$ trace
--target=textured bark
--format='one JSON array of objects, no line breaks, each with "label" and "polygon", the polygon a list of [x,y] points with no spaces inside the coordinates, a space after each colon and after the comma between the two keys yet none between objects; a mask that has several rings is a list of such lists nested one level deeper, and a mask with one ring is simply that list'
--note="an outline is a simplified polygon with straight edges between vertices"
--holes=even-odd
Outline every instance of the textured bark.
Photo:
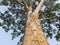
[{"label": "textured bark", "polygon": [[40,24],[40,22],[38,18],[38,14],[30,14],[30,16],[28,16],[27,24],[26,25],[26,29],[24,37],[23,45],[48,45],[48,43],[46,39],[42,30],[42,28]]},{"label": "textured bark", "polygon": [[48,45],[48,43],[45,37],[41,26],[40,23],[41,22],[38,18],[39,14],[38,16],[38,13],[40,9],[43,4],[44,0],[41,0],[40,3],[39,3],[33,13],[32,11],[32,7],[29,8],[28,14],[27,18],[28,16],[26,27],[25,35],[24,36],[23,45]]}]

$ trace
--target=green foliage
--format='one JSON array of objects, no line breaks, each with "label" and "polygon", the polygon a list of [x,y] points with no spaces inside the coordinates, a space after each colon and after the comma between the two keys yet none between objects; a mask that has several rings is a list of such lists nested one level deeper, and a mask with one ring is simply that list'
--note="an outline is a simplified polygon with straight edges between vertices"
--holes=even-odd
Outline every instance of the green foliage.
[{"label": "green foliage", "polygon": [[2,4],[3,5],[8,5],[8,2],[6,0],[2,1],[1,5]]},{"label": "green foliage", "polygon": [[0,26],[2,26],[2,23],[0,23]]},{"label": "green foliage", "polygon": [[[13,33],[11,34],[12,36],[12,40],[17,37],[21,35],[22,34],[24,34],[25,30],[27,17],[27,12],[29,12],[25,9],[27,8],[23,8],[25,7],[17,3],[13,0],[3,0],[0,5],[2,5],[11,6],[9,7],[8,8],[7,12],[6,10],[4,14],[2,13],[1,12],[0,19],[4,20],[3,21],[2,24],[0,21],[0,26],[4,27],[2,28],[5,29],[6,32],[10,31],[8,30],[13,30]],[[54,36],[58,42],[60,39],[60,22],[59,24],[60,20],[60,15],[59,15],[55,13],[59,12],[60,8],[60,3],[56,4],[54,3],[58,0],[45,0],[44,3],[45,8],[46,7],[43,12],[41,9],[40,12],[41,13],[39,17],[40,18],[47,18],[51,17],[51,19],[50,20],[46,20],[42,21],[41,26],[42,24],[43,30],[46,34],[47,39],[48,37],[52,38],[54,33],[55,34],[57,34]],[[36,0],[31,2],[33,3],[33,12],[36,7],[35,2],[36,4],[36,1],[40,2],[39,1],[41,0]],[[20,45],[22,43],[19,43],[22,42],[23,38],[21,37],[20,42],[18,42],[18,44],[16,45]],[[57,30],[55,29],[51,26],[52,24],[56,26],[57,28]],[[30,0],[26,0],[26,3],[29,5]],[[18,1],[21,2],[22,2],[22,0]],[[42,7],[43,7],[43,6],[42,5]],[[57,24],[57,22],[58,22],[58,23]]]}]

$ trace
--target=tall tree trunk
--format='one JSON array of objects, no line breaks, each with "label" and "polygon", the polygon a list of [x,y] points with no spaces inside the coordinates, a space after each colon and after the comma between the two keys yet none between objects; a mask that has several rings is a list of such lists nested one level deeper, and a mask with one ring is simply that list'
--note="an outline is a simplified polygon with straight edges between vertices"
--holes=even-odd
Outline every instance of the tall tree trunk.
[{"label": "tall tree trunk", "polygon": [[48,43],[46,39],[42,30],[42,28],[40,24],[40,22],[38,18],[38,14],[36,13],[31,14],[33,13],[31,13],[29,17],[28,15],[28,20],[27,21],[25,33],[24,38],[23,45],[48,45]]},{"label": "tall tree trunk", "polygon": [[42,28],[40,24],[41,21],[39,21],[38,16],[39,16],[38,13],[40,9],[44,2],[44,0],[41,0],[40,3],[39,3],[33,13],[32,11],[32,7],[30,6],[31,7],[27,6],[27,5],[24,0],[23,0],[25,4],[27,9],[29,10],[28,13],[28,17],[26,27],[24,38],[23,43],[23,45],[48,45],[48,43],[46,39],[42,30]]}]

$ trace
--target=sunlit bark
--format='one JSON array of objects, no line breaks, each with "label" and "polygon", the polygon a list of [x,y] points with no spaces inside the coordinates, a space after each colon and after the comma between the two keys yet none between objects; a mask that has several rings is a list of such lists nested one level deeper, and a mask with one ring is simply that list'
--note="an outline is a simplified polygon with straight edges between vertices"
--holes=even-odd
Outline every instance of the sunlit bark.
[{"label": "sunlit bark", "polygon": [[24,37],[23,45],[48,45],[48,43],[43,33],[41,25],[40,26],[40,22],[38,18],[38,17],[35,16],[39,14],[33,14],[29,17],[31,18],[27,20],[26,29]]},{"label": "sunlit bark", "polygon": [[[43,0],[41,0],[41,1],[36,8],[34,12],[31,11],[33,10],[29,10],[28,14],[27,18],[28,17],[26,25],[25,35],[24,36],[23,45],[48,45],[48,43],[44,35],[43,30],[40,24],[41,20],[39,19],[38,18],[39,15],[38,14],[39,10],[41,7],[43,3]],[[31,9],[31,8],[30,7],[30,9]]]}]

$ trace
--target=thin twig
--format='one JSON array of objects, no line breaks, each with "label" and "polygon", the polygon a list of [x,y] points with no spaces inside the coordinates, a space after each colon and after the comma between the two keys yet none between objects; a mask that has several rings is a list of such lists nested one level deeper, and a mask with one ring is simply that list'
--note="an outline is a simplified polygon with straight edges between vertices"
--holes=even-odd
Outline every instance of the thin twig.
[{"label": "thin twig", "polygon": [[32,0],[30,0],[30,7],[32,7]]},{"label": "thin twig", "polygon": [[41,21],[51,19],[51,17],[49,18],[43,18],[39,20]]},{"label": "thin twig", "polygon": [[29,10],[29,8],[25,1],[26,0],[23,0],[23,2],[28,10]]},{"label": "thin twig", "polygon": [[26,4],[25,0],[21,0],[24,2],[18,2],[18,0],[16,0],[14,1],[26,7],[27,9],[28,10],[29,10],[29,6]]},{"label": "thin twig", "polygon": [[25,5],[21,2],[18,2],[18,0],[15,0],[15,2],[20,3],[18,4]]}]

